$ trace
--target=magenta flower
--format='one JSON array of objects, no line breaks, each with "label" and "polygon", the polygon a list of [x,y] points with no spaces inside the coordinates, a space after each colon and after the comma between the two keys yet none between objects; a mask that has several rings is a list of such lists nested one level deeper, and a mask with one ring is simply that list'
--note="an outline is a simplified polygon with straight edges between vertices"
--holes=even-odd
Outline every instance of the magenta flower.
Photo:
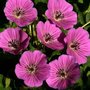
[{"label": "magenta flower", "polygon": [[44,23],[40,21],[37,25],[37,36],[40,42],[44,43],[43,44],[49,48],[50,48],[54,50],[60,50],[64,48],[64,46],[62,42],[64,42],[62,41],[64,40],[59,38],[63,38],[61,30],[54,25],[55,24],[50,24],[50,22],[48,21],[45,22],[45,25]]},{"label": "magenta flower", "polygon": [[89,33],[85,30],[83,28],[79,28],[75,30],[76,29],[73,29],[69,30],[69,31],[65,39],[65,41],[67,45],[67,54],[69,54],[75,57],[78,63],[79,64],[83,64],[87,62],[87,58],[84,56],[90,56],[90,44]]},{"label": "magenta flower", "polygon": [[37,15],[37,11],[34,7],[33,9],[33,2],[30,0],[8,0],[6,4],[6,6],[4,10],[6,16],[8,20],[9,20],[16,23],[18,26],[22,27],[28,25],[36,19]]},{"label": "magenta flower", "polygon": [[80,75],[80,71],[79,66],[76,62],[75,64],[75,60],[74,57],[67,55],[63,55],[59,57],[58,60],[55,60],[49,63],[50,67],[50,75],[48,79],[46,81],[49,86],[55,89],[62,90],[66,89],[67,87],[75,83],[78,78],[79,80]]},{"label": "magenta flower", "polygon": [[49,70],[50,68],[48,64],[47,63],[46,55],[45,55],[39,51],[37,50],[36,50],[33,52],[27,51],[23,53],[23,54],[20,59],[20,64],[17,64],[15,70],[16,75],[19,79],[23,79],[25,84],[30,87],[38,87],[42,85],[44,80],[46,80],[48,78],[49,74]]},{"label": "magenta flower", "polygon": [[29,44],[30,37],[28,37],[28,35],[23,31],[19,29],[21,28],[7,28],[7,29],[3,31],[0,35],[0,48],[1,48],[5,51],[11,53],[15,55],[22,51],[23,49],[27,48],[27,47]]},{"label": "magenta flower", "polygon": [[77,22],[77,15],[73,10],[72,12],[73,8],[72,5],[67,2],[65,1],[67,0],[49,0],[48,3],[48,9],[45,14],[49,20],[50,20],[59,27],[64,29],[68,29],[73,27],[73,24],[74,26]]}]

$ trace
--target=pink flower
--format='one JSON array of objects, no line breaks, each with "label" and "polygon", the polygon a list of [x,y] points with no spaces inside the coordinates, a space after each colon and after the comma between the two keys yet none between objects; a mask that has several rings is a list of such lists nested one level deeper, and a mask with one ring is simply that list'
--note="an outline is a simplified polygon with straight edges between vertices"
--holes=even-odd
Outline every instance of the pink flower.
[{"label": "pink flower", "polygon": [[33,9],[33,2],[30,0],[8,0],[6,4],[6,6],[4,10],[6,16],[8,20],[9,20],[16,23],[18,26],[22,27],[28,25],[36,19],[37,15],[37,11],[34,7]]},{"label": "pink flower", "polygon": [[63,38],[61,30],[54,25],[55,24],[50,24],[50,22],[48,21],[45,22],[45,25],[44,23],[40,21],[37,25],[37,36],[41,43],[42,43],[49,48],[53,49],[54,50],[60,50],[64,48],[64,46],[62,42],[63,42],[63,39],[60,38]]},{"label": "pink flower", "polygon": [[49,74],[49,70],[50,68],[48,64],[47,63],[46,55],[45,55],[39,51],[37,50],[36,50],[33,52],[27,51],[23,53],[23,54],[20,59],[20,64],[17,64],[15,70],[16,75],[19,79],[23,79],[25,84],[30,87],[38,87],[42,85],[44,80],[46,80],[48,78]]},{"label": "pink flower", "polygon": [[30,36],[29,38],[28,35],[23,31],[19,29],[21,28],[7,28],[7,29],[3,31],[0,35],[0,48],[1,48],[5,51],[11,53],[15,55],[17,54],[24,49],[27,48],[28,44],[29,45]]},{"label": "pink flower", "polygon": [[47,18],[57,25],[59,27],[64,29],[68,29],[73,27],[73,24],[74,26],[77,22],[77,15],[73,10],[72,12],[73,8],[72,5],[67,2],[65,1],[67,0],[49,0],[48,3],[48,9],[45,14],[46,14]]},{"label": "pink flower", "polygon": [[50,73],[49,77],[46,81],[49,86],[55,89],[62,90],[66,89],[67,87],[75,83],[78,78],[79,80],[80,75],[80,71],[79,66],[76,62],[75,64],[75,59],[71,56],[67,55],[63,55],[59,57],[58,60],[55,60],[49,63],[50,67]]},{"label": "pink flower", "polygon": [[87,62],[87,58],[84,56],[90,56],[90,44],[89,33],[85,30],[83,28],[79,28],[75,30],[76,29],[73,29],[69,30],[67,35],[65,39],[65,41],[67,45],[67,54],[69,54],[75,57],[78,63],[79,64],[83,64]]}]

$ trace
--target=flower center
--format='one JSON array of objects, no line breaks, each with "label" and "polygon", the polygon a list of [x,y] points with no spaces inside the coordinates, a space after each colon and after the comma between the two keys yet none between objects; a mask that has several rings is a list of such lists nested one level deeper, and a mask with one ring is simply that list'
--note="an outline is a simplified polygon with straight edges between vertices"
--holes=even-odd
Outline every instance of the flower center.
[{"label": "flower center", "polygon": [[19,48],[20,44],[21,43],[17,40],[13,40],[8,42],[8,46],[11,47],[12,50],[17,50]]},{"label": "flower center", "polygon": [[54,15],[54,19],[57,21],[59,21],[64,18],[64,16],[60,11],[56,11]]},{"label": "flower center", "polygon": [[67,78],[67,74],[65,70],[62,69],[61,71],[61,68],[57,74],[57,76],[61,78],[62,79],[66,79]]},{"label": "flower center", "polygon": [[46,42],[51,41],[52,40],[52,36],[48,33],[44,35],[44,38]]},{"label": "flower center", "polygon": [[72,42],[70,46],[73,50],[77,50],[81,48],[79,48],[79,43],[78,42],[74,42],[73,43]]},{"label": "flower center", "polygon": [[36,71],[36,65],[33,64],[27,67],[29,73],[34,74]]},{"label": "flower center", "polygon": [[20,8],[15,8],[17,9],[13,11],[14,16],[17,18],[21,18],[21,16],[25,14],[24,10]]}]

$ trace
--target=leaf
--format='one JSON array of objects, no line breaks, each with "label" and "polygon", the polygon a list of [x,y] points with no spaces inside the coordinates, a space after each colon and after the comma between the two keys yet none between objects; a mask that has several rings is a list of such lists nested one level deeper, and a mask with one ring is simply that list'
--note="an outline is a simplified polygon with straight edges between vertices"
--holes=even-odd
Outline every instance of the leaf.
[{"label": "leaf", "polygon": [[79,3],[83,4],[83,0],[78,0]]},{"label": "leaf", "polygon": [[83,86],[83,81],[81,77],[77,82],[79,85],[79,86]]},{"label": "leaf", "polygon": [[2,90],[12,90],[11,87],[7,87],[9,88],[5,88]]},{"label": "leaf", "polygon": [[40,3],[38,2],[47,3],[48,0],[34,0],[35,4]]},{"label": "leaf", "polygon": [[83,65],[84,67],[84,71],[88,68],[86,67],[90,67],[90,57],[88,57],[87,63]]},{"label": "leaf", "polygon": [[79,11],[78,14],[78,19],[79,21],[82,25],[85,24],[84,17],[83,13]]},{"label": "leaf", "polygon": [[86,14],[86,22],[90,21],[90,12]]},{"label": "leaf", "polygon": [[83,25],[84,23],[85,25],[84,14],[84,13],[80,11],[80,10],[77,4],[74,4],[75,10],[77,13],[78,11],[78,22]]},{"label": "leaf", "polygon": [[[0,74],[0,88],[4,88],[3,87],[3,82],[2,84],[3,77],[4,76]],[[1,90],[2,89],[0,89],[0,90]]]},{"label": "leaf", "polygon": [[0,32],[2,32],[4,29],[5,28],[0,28]]},{"label": "leaf", "polygon": [[62,29],[62,31],[65,35],[69,32],[67,30]]},{"label": "leaf", "polygon": [[35,50],[34,46],[30,43],[29,48],[32,52],[33,51]]},{"label": "leaf", "polygon": [[54,51],[51,56],[50,55],[49,61],[55,56],[60,55],[62,53],[59,51]]},{"label": "leaf", "polygon": [[0,90],[4,90],[4,88],[0,86]]},{"label": "leaf", "polygon": [[10,78],[6,78],[5,81],[5,88],[9,87],[11,81]]},{"label": "leaf", "polygon": [[19,88],[21,89],[19,90],[29,90],[29,87],[23,86]]},{"label": "leaf", "polygon": [[86,14],[90,12],[90,3],[88,7],[88,8],[84,13]]},{"label": "leaf", "polygon": [[90,76],[90,71],[87,72],[87,77]]},{"label": "leaf", "polygon": [[8,88],[4,88],[4,86],[2,82],[3,79],[3,75],[0,74],[0,90],[11,90],[11,88],[9,86]]}]

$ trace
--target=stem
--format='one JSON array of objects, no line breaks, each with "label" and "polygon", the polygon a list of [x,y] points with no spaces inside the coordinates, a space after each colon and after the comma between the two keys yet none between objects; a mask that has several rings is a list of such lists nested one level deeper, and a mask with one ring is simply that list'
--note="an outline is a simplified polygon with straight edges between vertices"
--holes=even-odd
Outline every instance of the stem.
[{"label": "stem", "polygon": [[34,40],[33,29],[33,25],[31,25],[31,31],[32,37]]},{"label": "stem", "polygon": [[34,40],[36,37],[36,31],[35,24],[32,25],[33,31]]},{"label": "stem", "polygon": [[86,27],[89,23],[90,25],[90,21],[88,22],[82,26],[82,28]]},{"label": "stem", "polygon": [[29,25],[29,34],[31,37],[31,25]]}]

